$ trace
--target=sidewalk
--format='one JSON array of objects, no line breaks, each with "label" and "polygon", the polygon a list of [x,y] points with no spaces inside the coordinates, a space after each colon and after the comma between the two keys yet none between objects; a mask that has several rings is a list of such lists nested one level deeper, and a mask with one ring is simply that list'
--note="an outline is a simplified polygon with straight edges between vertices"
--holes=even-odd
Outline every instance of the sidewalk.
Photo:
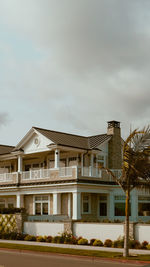
[{"label": "sidewalk", "polygon": [[[31,241],[27,241],[9,240],[1,240],[0,238],[0,243],[18,244],[27,245],[49,247],[67,248],[73,249],[88,250],[104,251],[109,252],[123,252],[123,249],[121,248],[116,248],[98,247],[90,246],[78,245],[60,244],[53,243],[35,242]],[[143,250],[131,249],[129,250],[130,254],[135,254],[135,255],[139,254],[144,255],[150,255],[150,250]]]}]

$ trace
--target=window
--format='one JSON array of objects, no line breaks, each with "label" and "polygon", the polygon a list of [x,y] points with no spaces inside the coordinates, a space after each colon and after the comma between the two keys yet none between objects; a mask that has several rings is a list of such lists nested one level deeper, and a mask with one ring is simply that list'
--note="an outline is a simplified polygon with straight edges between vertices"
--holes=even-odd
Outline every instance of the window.
[{"label": "window", "polygon": [[150,197],[140,196],[138,198],[138,215],[141,216],[150,216]]},{"label": "window", "polygon": [[90,196],[88,195],[83,195],[82,209],[84,214],[86,214],[90,213]]},{"label": "window", "polygon": [[34,202],[35,208],[35,215],[48,215],[49,213],[50,208],[49,207],[49,197],[47,196],[35,196]]},{"label": "window", "polygon": [[5,199],[0,199],[0,208],[5,208]]},{"label": "window", "polygon": [[8,205],[7,203],[8,207],[9,208],[13,208],[14,207],[14,203],[13,198],[8,198]]},{"label": "window", "polygon": [[103,217],[107,216],[107,195],[102,195],[101,197],[100,195],[99,202],[99,216],[105,216]]},{"label": "window", "polygon": [[[114,197],[115,203],[115,216],[125,216],[125,196],[121,195],[118,195]],[[129,216],[131,216],[131,203],[129,203]]]}]

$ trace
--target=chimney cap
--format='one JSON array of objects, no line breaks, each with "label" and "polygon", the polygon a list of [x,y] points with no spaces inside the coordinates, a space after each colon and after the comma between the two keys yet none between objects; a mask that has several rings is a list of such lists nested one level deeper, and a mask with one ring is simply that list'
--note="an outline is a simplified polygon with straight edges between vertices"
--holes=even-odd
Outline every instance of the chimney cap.
[{"label": "chimney cap", "polygon": [[120,128],[120,122],[118,121],[113,120],[111,121],[106,122],[108,123],[108,128]]}]

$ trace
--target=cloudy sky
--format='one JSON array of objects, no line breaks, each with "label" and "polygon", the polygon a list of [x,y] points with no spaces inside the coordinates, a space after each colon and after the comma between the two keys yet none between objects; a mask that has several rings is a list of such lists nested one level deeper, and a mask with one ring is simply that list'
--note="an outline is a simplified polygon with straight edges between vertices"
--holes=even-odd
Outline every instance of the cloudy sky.
[{"label": "cloudy sky", "polygon": [[36,126],[61,131],[86,135],[105,133],[107,120],[118,120],[122,122],[122,136],[127,136],[131,123],[133,128],[141,127],[150,122],[150,0],[144,0],[42,0],[0,0],[0,143],[15,145],[26,133],[32,126]]}]

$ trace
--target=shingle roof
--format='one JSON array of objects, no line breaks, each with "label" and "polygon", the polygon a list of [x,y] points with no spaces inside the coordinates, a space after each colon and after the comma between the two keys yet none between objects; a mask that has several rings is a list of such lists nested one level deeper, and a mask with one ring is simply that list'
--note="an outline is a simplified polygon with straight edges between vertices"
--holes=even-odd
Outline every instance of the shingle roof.
[{"label": "shingle roof", "polygon": [[14,146],[2,145],[0,143],[0,155],[7,154],[11,153],[11,152],[14,148]]},{"label": "shingle roof", "polygon": [[111,137],[110,135],[104,134],[93,136],[86,137],[84,136],[77,135],[66,133],[55,131],[45,129],[36,127],[32,127],[36,130],[53,142],[53,143],[58,145],[62,145],[79,148],[86,149],[92,149],[97,147],[97,146],[110,139]]}]

